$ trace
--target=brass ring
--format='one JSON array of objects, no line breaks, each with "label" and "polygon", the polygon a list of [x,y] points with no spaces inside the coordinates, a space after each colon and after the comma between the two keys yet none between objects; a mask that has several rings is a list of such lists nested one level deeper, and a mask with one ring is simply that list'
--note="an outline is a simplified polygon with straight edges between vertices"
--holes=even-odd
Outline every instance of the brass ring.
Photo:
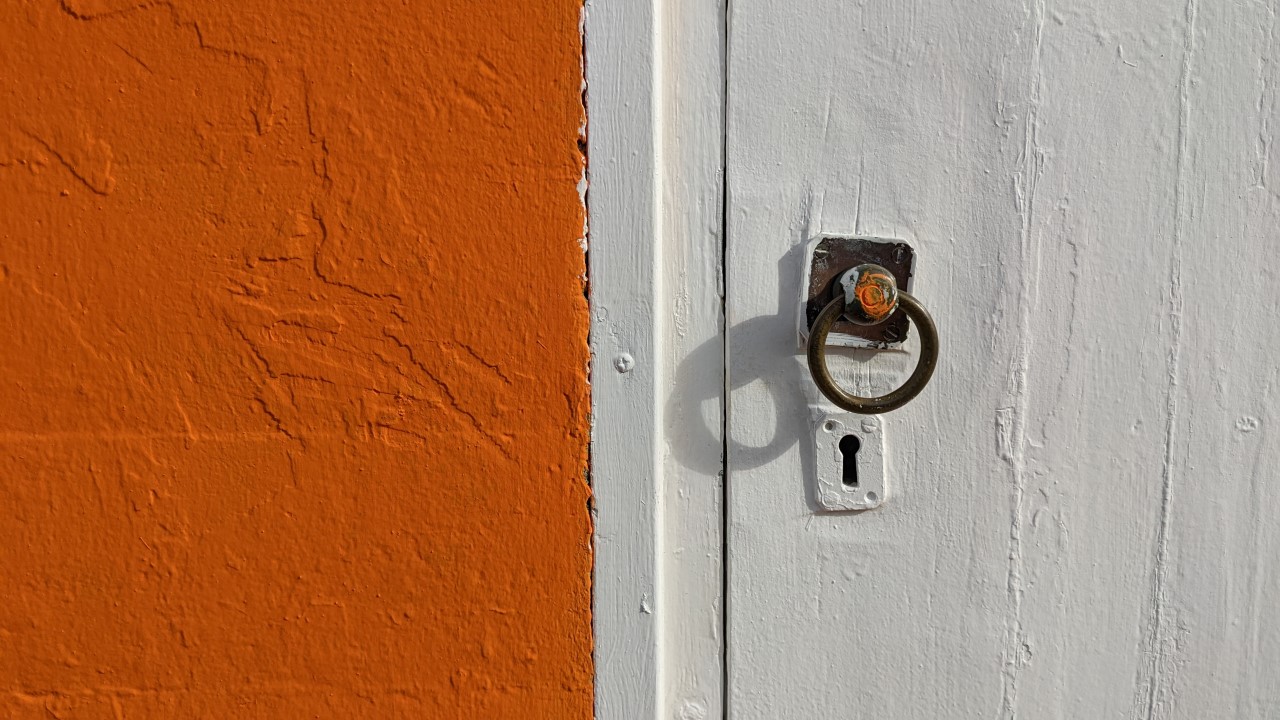
[{"label": "brass ring", "polygon": [[853,395],[840,388],[830,374],[826,360],[826,340],[833,325],[845,310],[845,297],[841,292],[824,307],[812,326],[807,347],[808,366],[817,386],[827,398],[844,410],[862,414],[879,414],[900,408],[918,395],[930,380],[937,362],[938,350],[937,329],[931,317],[918,300],[904,290],[898,290],[898,301],[919,332],[921,343],[920,356],[914,371],[902,386],[882,396],[869,398]]}]

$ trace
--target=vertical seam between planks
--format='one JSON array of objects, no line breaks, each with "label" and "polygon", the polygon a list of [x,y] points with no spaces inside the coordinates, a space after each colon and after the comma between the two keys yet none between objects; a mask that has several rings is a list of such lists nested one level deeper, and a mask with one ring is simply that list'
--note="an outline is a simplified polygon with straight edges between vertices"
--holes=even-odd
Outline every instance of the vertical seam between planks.
[{"label": "vertical seam between planks", "polygon": [[720,309],[721,313],[723,381],[721,419],[721,539],[722,549],[721,572],[721,686],[723,719],[731,718],[731,707],[729,655],[730,633],[729,603],[730,599],[729,506],[729,419],[731,395],[730,366],[730,331],[728,309],[729,282],[728,253],[730,208],[728,171],[730,91],[729,45],[731,41],[729,16],[731,0],[721,2],[722,16],[722,34],[721,163],[721,205],[719,258],[720,272]]}]

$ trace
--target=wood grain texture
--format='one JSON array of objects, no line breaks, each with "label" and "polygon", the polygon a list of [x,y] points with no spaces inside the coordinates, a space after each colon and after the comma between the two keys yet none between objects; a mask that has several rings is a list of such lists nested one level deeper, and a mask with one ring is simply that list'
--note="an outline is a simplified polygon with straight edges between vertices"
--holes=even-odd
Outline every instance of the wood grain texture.
[{"label": "wood grain texture", "polygon": [[660,58],[661,228],[659,255],[660,284],[657,290],[660,340],[665,360],[659,397],[662,404],[663,534],[661,606],[666,615],[661,645],[664,657],[659,718],[723,718],[723,502],[725,375],[723,292],[723,176],[725,25],[725,0],[667,0],[661,8]]},{"label": "wood grain texture", "polygon": [[595,716],[603,720],[658,717],[660,615],[655,614],[661,546],[660,444],[658,319],[656,312],[658,201],[655,65],[655,12],[651,3],[588,2],[585,9],[586,95],[588,110],[588,194],[592,409],[591,472],[594,529],[593,617],[596,673]]},{"label": "wood grain texture", "polygon": [[721,717],[723,713],[722,518],[724,356],[721,272],[724,10],[720,1],[588,3],[586,18],[591,288],[593,418],[592,473],[596,518],[595,618],[597,671],[596,712],[600,720]]},{"label": "wood grain texture", "polygon": [[[805,2],[781,5],[745,0],[731,6],[728,119],[730,416],[729,421],[729,697],[733,718],[1207,718],[1268,718],[1280,715],[1280,691],[1269,678],[1280,657],[1280,624],[1275,622],[1280,526],[1276,519],[1274,404],[1280,334],[1273,310],[1280,293],[1280,201],[1276,192],[1276,9],[1262,3],[1085,3]],[[935,315],[944,342],[938,372],[921,398],[885,419],[890,502],[862,514],[820,514],[806,493],[805,418],[815,395],[789,336],[803,241],[822,232],[902,237],[918,249],[915,293]],[[870,371],[846,369],[847,381],[882,387],[905,371],[911,359],[885,353]]]}]

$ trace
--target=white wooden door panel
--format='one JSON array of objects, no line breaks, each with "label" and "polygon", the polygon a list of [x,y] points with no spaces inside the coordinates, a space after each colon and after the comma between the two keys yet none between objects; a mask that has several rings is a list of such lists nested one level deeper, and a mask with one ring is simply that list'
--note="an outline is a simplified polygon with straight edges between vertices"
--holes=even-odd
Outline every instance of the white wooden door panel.
[{"label": "white wooden door panel", "polygon": [[[736,0],[730,5],[727,170],[728,472],[727,521],[728,705],[732,718],[1280,718],[1280,535],[1274,405],[1280,335],[1280,150],[1275,150],[1280,74],[1274,3],[1089,0],[1074,3],[917,0]],[[810,488],[810,407],[821,406],[793,337],[803,243],[822,232],[901,238],[918,251],[913,292],[933,314],[943,339],[938,371],[920,398],[884,417],[889,498],[880,509],[859,513],[819,513]],[[882,391],[909,371],[914,355],[882,353],[842,370],[845,382]]]}]

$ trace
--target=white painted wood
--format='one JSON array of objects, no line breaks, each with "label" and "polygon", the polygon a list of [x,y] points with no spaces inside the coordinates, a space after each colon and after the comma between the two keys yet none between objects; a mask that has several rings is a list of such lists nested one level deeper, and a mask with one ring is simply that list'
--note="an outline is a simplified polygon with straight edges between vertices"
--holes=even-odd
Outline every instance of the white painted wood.
[{"label": "white painted wood", "polygon": [[660,6],[659,59],[661,173],[661,243],[658,256],[660,285],[656,305],[665,360],[661,383],[663,444],[662,453],[664,518],[659,611],[664,613],[659,717],[665,720],[721,719],[724,713],[723,520],[725,356],[724,333],[723,254],[725,0],[669,0]]},{"label": "white painted wood", "polygon": [[[1280,165],[1276,5],[1266,2],[915,0],[734,0],[729,24],[728,197],[729,446],[728,525],[729,717],[773,720],[835,718],[1280,718],[1280,496],[1276,401],[1280,347]],[[794,306],[804,240],[824,232],[903,237],[918,249],[914,293],[932,311],[942,336],[941,360],[931,384],[915,402],[885,417],[886,466],[893,498],[875,511],[821,514],[807,486],[812,468],[806,438],[814,391],[794,344]],[[882,388],[908,370],[913,358],[887,352],[854,382]]]},{"label": "white painted wood", "polygon": [[596,532],[594,594],[596,646],[596,717],[603,720],[715,718],[723,716],[722,511],[724,366],[722,268],[724,13],[719,0],[622,2],[590,0],[585,13],[588,126],[588,190],[593,412],[592,471]]}]

